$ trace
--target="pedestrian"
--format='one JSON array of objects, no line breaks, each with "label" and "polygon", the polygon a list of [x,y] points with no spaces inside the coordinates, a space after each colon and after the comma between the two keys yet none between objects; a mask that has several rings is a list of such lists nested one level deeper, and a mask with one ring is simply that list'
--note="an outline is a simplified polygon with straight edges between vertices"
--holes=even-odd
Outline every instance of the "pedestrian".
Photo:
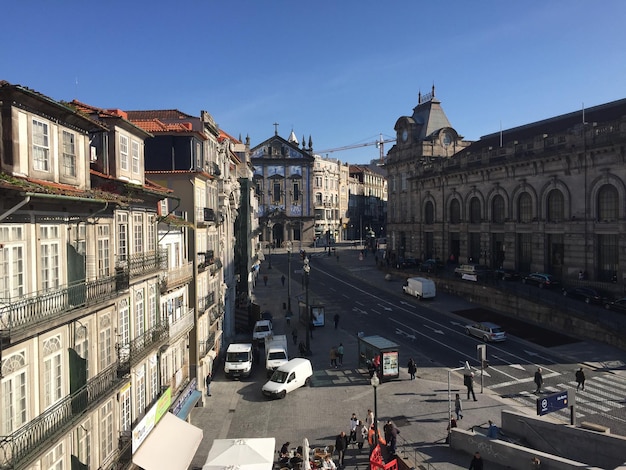
[{"label": "pedestrian", "polygon": [[330,355],[330,367],[338,368],[337,367],[337,351],[336,346],[332,346],[330,350],[329,357]]},{"label": "pedestrian", "polygon": [[479,452],[475,452],[474,456],[471,462],[468,470],[483,470],[483,461]]},{"label": "pedestrian", "polygon": [[283,288],[285,284],[285,279],[286,279],[284,275],[284,273],[281,277],[281,281]]},{"label": "pedestrian", "polygon": [[462,401],[460,398],[460,394],[456,392],[455,401],[455,405],[454,403],[455,409],[456,419],[458,420],[463,419],[463,415],[462,411],[463,411],[462,405]]},{"label": "pedestrian", "polygon": [[583,271],[581,269],[578,274],[578,280],[581,281],[584,279]]},{"label": "pedestrian", "polygon": [[357,425],[356,434],[356,438],[357,446],[359,450],[362,450],[365,441],[367,437],[368,432],[368,428],[367,427],[363,422],[364,421],[359,420]]},{"label": "pedestrian", "polygon": [[338,363],[341,367],[343,365],[344,349],[344,347],[342,343],[340,343],[337,349],[337,355]]},{"label": "pedestrian", "polygon": [[367,409],[366,425],[368,429],[371,428],[374,423],[374,415],[371,409]]},{"label": "pedestrian", "polygon": [[357,438],[357,428],[359,421],[355,413],[352,413],[352,415],[350,419],[350,429],[349,442],[356,442]]},{"label": "pedestrian", "polygon": [[531,458],[531,469],[537,469],[541,468],[541,462],[539,458],[535,456]]},{"label": "pedestrian", "polygon": [[338,313],[337,312],[334,316],[334,324],[335,330],[339,328],[338,327],[340,317]]},{"label": "pedestrian", "polygon": [[447,433],[445,441],[446,444],[449,444],[450,442],[451,429],[457,427],[457,422],[455,418],[454,417],[450,417],[450,422],[447,427]]},{"label": "pedestrian", "polygon": [[575,377],[577,384],[577,391],[582,385],[582,390],[586,389],[585,388],[584,383],[585,385],[585,375],[582,367],[580,367],[580,369],[575,373]]},{"label": "pedestrian", "polygon": [[535,373],[534,376],[534,381],[536,385],[536,389],[534,393],[541,393],[541,389],[543,382],[542,371],[543,370],[539,367]]},{"label": "pedestrian", "polygon": [[337,468],[330,455],[326,455],[322,464],[322,468],[326,470],[336,470],[336,468]]},{"label": "pedestrian", "polygon": [[467,389],[467,398],[469,401],[470,397],[470,393],[472,396],[474,401],[477,401],[473,387],[474,378],[474,374],[472,371],[471,373],[464,375],[464,383]]},{"label": "pedestrian", "polygon": [[410,380],[414,380],[417,369],[416,364],[413,358],[410,358],[408,362],[407,369],[408,367],[408,372],[410,376]]},{"label": "pedestrian", "polygon": [[348,446],[348,438],[345,432],[341,431],[339,435],[336,438],[335,445],[335,449],[338,453],[338,462],[340,467],[344,467],[345,452]]},{"label": "pedestrian", "polygon": [[210,386],[212,379],[211,373],[209,372],[206,377],[205,379],[206,391],[207,396],[209,397],[211,396],[210,391]]},{"label": "pedestrian", "polygon": [[499,438],[499,428],[490,420],[488,420],[488,425],[487,437],[491,439],[495,439]]},{"label": "pedestrian", "polygon": [[292,331],[292,337],[294,346],[295,345],[297,344],[298,336],[298,332],[297,328],[294,327]]},{"label": "pedestrian", "polygon": [[264,285],[267,286],[268,278],[268,276],[266,275],[263,276]]},{"label": "pedestrian", "polygon": [[388,420],[385,426],[385,439],[389,452],[392,456],[396,454],[397,436],[400,432],[394,423],[390,420]]}]

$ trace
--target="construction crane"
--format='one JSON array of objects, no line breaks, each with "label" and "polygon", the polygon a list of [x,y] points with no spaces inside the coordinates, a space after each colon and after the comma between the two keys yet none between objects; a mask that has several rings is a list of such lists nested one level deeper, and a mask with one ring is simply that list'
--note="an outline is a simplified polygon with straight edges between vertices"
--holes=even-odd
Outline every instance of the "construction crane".
[{"label": "construction crane", "polygon": [[375,145],[379,149],[380,157],[380,163],[384,163],[384,144],[389,143],[396,142],[396,139],[384,139],[381,133],[379,140],[374,141],[365,143],[357,144],[334,148],[317,151],[315,153],[323,154],[359,148]]}]

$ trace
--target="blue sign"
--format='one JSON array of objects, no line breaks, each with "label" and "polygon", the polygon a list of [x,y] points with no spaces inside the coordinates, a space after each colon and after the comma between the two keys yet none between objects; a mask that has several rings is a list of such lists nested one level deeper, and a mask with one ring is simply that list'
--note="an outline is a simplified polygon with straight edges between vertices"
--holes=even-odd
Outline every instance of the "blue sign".
[{"label": "blue sign", "polygon": [[568,407],[568,394],[567,390],[562,392],[559,392],[537,399],[536,403],[537,411],[537,415],[541,416],[547,414],[551,412],[557,411]]}]

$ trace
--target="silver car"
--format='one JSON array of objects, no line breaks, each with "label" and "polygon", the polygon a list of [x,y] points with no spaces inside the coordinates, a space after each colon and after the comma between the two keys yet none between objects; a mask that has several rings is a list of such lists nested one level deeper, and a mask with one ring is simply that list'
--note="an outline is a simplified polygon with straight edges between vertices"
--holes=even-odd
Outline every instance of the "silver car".
[{"label": "silver car", "polygon": [[506,340],[506,332],[499,326],[490,322],[477,322],[479,323],[470,324],[465,326],[466,335],[471,335],[481,339],[486,342],[502,341]]}]

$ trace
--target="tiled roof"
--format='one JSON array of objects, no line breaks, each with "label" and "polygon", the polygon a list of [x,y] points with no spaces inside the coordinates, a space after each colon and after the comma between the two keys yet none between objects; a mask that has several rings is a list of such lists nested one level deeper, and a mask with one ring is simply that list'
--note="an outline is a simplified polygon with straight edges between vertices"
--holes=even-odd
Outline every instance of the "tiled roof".
[{"label": "tiled roof", "polygon": [[175,109],[169,110],[147,110],[125,111],[131,120],[146,121],[154,119],[165,120],[174,120],[199,119],[195,116],[192,116]]},{"label": "tiled roof", "polygon": [[228,139],[235,143],[241,143],[240,141],[229,134],[220,129],[219,132],[219,134],[218,141],[221,142],[226,139]]},{"label": "tiled roof", "polygon": [[151,133],[168,132],[182,132],[186,133],[192,131],[192,125],[190,122],[170,123],[165,123],[156,118],[148,120],[142,120],[132,119],[131,121],[137,126]]}]

